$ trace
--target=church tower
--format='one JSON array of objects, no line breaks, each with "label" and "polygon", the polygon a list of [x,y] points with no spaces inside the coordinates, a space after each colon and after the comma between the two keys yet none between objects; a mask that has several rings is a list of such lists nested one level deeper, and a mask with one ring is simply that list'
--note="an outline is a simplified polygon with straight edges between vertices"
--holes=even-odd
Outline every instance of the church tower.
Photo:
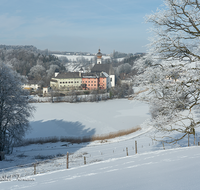
[{"label": "church tower", "polygon": [[102,60],[102,55],[100,51],[100,48],[99,51],[97,54],[97,64],[101,64],[102,63],[101,60],[102,62],[101,58]]}]

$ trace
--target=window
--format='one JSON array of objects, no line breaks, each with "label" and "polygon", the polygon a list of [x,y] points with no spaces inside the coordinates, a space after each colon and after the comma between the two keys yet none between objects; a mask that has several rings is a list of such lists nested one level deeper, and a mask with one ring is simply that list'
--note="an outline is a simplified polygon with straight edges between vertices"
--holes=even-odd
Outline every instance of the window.
[{"label": "window", "polygon": [[93,85],[96,86],[96,84]]},{"label": "window", "polygon": [[90,82],[93,83],[93,81]]},{"label": "window", "polygon": [[87,85],[90,86],[90,84]]},{"label": "window", "polygon": [[93,84],[90,85],[93,86]]},{"label": "window", "polygon": [[76,81],[75,82],[76,84]]},{"label": "window", "polygon": [[87,82],[90,83],[90,81]]},{"label": "window", "polygon": [[79,81],[76,82],[79,83]]},{"label": "window", "polygon": [[70,82],[73,83],[73,81]]},{"label": "window", "polygon": [[96,83],[96,81],[93,82]]},{"label": "window", "polygon": [[59,83],[62,84],[62,82]]},{"label": "window", "polygon": [[67,81],[66,82],[67,84]]}]

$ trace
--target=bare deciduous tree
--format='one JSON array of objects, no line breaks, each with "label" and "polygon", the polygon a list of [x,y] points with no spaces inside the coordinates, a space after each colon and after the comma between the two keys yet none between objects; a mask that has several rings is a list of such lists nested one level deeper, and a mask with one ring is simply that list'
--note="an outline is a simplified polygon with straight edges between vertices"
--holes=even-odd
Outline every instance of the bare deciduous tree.
[{"label": "bare deciduous tree", "polygon": [[181,60],[186,57],[193,61],[199,61],[200,57],[199,53],[200,33],[200,4],[199,0],[164,0],[165,5],[166,9],[159,10],[155,13],[151,15],[147,16],[147,22],[150,22],[154,24],[154,28],[151,29],[155,34],[154,38],[152,38],[152,42],[150,45],[153,49],[153,53],[159,55],[160,58],[166,59],[171,58]]},{"label": "bare deciduous tree", "polygon": [[170,143],[175,143],[184,138],[188,134],[195,134],[195,128],[199,127],[200,123],[199,117],[195,113],[200,103],[200,58],[199,54],[200,32],[200,4],[198,0],[165,0],[165,9],[159,10],[155,13],[147,17],[147,21],[153,23],[154,27],[152,30],[155,34],[150,45],[149,54],[144,58],[140,59],[137,63],[136,68],[140,74],[137,78],[136,83],[142,86],[146,86],[150,89],[150,93],[144,98],[151,103],[152,124],[159,131],[166,133],[166,135],[161,135],[161,140]]}]

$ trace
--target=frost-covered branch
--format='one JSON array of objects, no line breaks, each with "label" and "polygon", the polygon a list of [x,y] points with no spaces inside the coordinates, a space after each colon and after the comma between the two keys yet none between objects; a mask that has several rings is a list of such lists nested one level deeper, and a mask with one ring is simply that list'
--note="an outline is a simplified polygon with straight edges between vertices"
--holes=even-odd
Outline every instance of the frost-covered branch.
[{"label": "frost-covered branch", "polygon": [[17,142],[21,140],[25,134],[25,133],[29,128],[29,123],[28,119],[31,115],[31,113],[34,109],[33,107],[28,104],[27,93],[26,91],[22,89],[22,80],[25,80],[20,75],[15,72],[10,68],[4,64],[0,62],[0,151],[4,151],[8,153],[10,151],[10,147],[12,147],[13,143]]},{"label": "frost-covered branch", "polygon": [[157,12],[151,15],[147,16],[146,22],[152,22],[155,27],[150,30],[153,31],[155,35],[152,39],[152,43],[150,44],[151,50],[149,51],[155,53],[164,59],[170,58],[182,60],[182,59],[187,58],[192,61],[200,60],[199,52],[200,22],[200,17],[199,2],[196,0],[165,0],[165,9],[161,10],[157,10]]}]

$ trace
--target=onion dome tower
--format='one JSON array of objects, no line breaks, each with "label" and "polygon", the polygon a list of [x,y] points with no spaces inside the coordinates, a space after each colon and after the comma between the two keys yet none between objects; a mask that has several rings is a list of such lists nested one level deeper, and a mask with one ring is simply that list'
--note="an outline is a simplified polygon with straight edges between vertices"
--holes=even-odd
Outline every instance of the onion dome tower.
[{"label": "onion dome tower", "polygon": [[100,51],[100,50],[99,48],[97,55],[97,64],[101,64],[102,54]]}]

